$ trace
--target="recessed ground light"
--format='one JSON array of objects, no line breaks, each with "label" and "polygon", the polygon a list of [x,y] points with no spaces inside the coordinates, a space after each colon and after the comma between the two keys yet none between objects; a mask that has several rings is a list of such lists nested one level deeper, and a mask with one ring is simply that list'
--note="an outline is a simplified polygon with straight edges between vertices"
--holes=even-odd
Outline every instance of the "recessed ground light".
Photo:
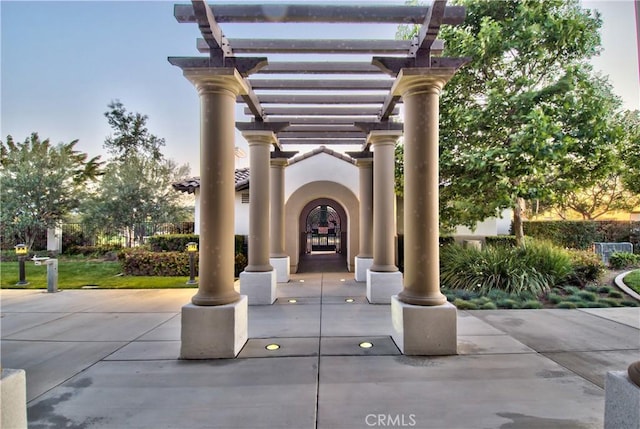
[{"label": "recessed ground light", "polygon": [[291,303],[297,303],[297,300],[295,299],[289,299],[288,302]]},{"label": "recessed ground light", "polygon": [[275,344],[269,344],[265,346],[265,350],[266,349],[270,351],[274,351],[279,349],[280,347],[280,345],[273,343]]},{"label": "recessed ground light", "polygon": [[340,279],[341,282],[345,282],[347,280],[343,279]]},{"label": "recessed ground light", "polygon": [[354,301],[354,299],[352,298],[349,298],[345,299],[345,302],[349,303],[353,303]]},{"label": "recessed ground light", "polygon": [[302,279],[298,281],[301,283],[304,283],[305,281],[306,280]]},{"label": "recessed ground light", "polygon": [[373,344],[370,342],[361,342],[358,346],[364,349],[368,349],[373,347]]}]

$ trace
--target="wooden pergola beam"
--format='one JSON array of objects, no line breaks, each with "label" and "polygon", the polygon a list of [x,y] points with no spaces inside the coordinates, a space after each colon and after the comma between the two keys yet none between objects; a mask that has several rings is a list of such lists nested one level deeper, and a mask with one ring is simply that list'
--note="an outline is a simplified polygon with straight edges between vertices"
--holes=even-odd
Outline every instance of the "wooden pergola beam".
[{"label": "wooden pergola beam", "polygon": [[282,145],[322,145],[326,145],[330,144],[335,145],[364,145],[367,140],[363,138],[353,139],[302,139],[297,138],[288,139],[283,138],[279,140]]},{"label": "wooden pergola beam", "polygon": [[382,94],[335,95],[298,94],[261,94],[259,97],[261,104],[379,104],[385,102],[385,96]]},{"label": "wooden pergola beam", "polygon": [[425,66],[429,66],[429,58],[431,54],[431,49],[436,39],[441,26],[443,22],[446,5],[447,0],[434,0],[421,27],[416,42],[410,49],[409,56],[416,57],[418,66],[422,65],[420,60],[424,58],[426,62]]},{"label": "wooden pergola beam", "polygon": [[320,79],[316,80],[304,79],[250,79],[252,86],[255,90],[349,90],[389,90],[393,84],[393,80],[353,79],[346,79],[342,80],[338,79]]},{"label": "wooden pergola beam", "polygon": [[195,19],[203,38],[209,49],[210,55],[222,59],[228,56],[233,56],[233,52],[221,29],[218,24],[210,7],[204,0],[192,0],[192,6]]},{"label": "wooden pergola beam", "polygon": [[[211,5],[218,23],[290,23],[294,22],[303,23],[319,22],[332,23],[364,23],[371,22],[385,24],[422,24],[429,10],[428,6],[384,5],[341,5],[297,4],[257,3],[253,4],[215,4]],[[447,6],[442,24],[458,25],[464,21],[464,6]],[[196,22],[193,6],[183,4],[174,6],[174,16],[179,23],[191,23]]]},{"label": "wooden pergola beam", "polygon": [[289,122],[291,126],[300,125],[308,125],[313,124],[323,126],[333,126],[343,124],[353,124],[357,122],[377,122],[378,119],[376,115],[354,117],[344,116],[337,117],[321,116],[308,117],[292,116],[270,115],[265,121],[284,121]]},{"label": "wooden pergola beam", "polygon": [[[341,54],[400,54],[409,52],[412,42],[408,40],[385,40],[336,39],[326,40],[300,39],[230,39],[229,43],[233,48],[233,53],[285,53],[289,54],[300,53]],[[197,49],[202,53],[209,53],[210,45],[207,40],[200,38],[197,42]]]},{"label": "wooden pergola beam", "polygon": [[[341,116],[345,115],[350,116],[374,116],[379,114],[379,107],[359,107],[337,106],[335,107],[264,107],[264,115],[292,115],[313,116],[317,116],[321,115],[326,116]],[[251,110],[245,108],[245,114],[251,114]],[[397,108],[392,112],[395,114],[399,113],[399,109]]]},{"label": "wooden pergola beam", "polygon": [[278,133],[278,138],[287,138],[291,139],[298,138],[308,138],[312,139],[331,138],[343,139],[358,138],[366,138],[366,134],[361,131],[346,132],[340,131],[326,131],[301,132],[297,131],[283,131]]},{"label": "wooden pergola beam", "polygon": [[260,69],[257,73],[262,74],[381,74],[380,69],[368,62],[357,62],[353,61],[347,62],[325,61],[314,62],[310,61],[306,62],[300,62],[272,61],[266,66]]}]

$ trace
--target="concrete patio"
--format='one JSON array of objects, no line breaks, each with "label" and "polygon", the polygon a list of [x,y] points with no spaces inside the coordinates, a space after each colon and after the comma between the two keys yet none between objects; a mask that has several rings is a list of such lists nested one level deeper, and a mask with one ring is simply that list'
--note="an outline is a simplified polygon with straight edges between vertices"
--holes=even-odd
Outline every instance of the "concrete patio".
[{"label": "concrete patio", "polygon": [[[2,367],[26,369],[29,428],[356,428],[379,427],[463,428],[602,428],[604,412],[604,376],[608,370],[622,370],[640,357],[640,308],[556,310],[459,311],[458,316],[458,356],[432,358],[402,356],[391,339],[390,305],[368,305],[363,284],[354,282],[352,273],[317,273],[293,275],[291,283],[278,285],[278,299],[274,305],[249,307],[249,340],[236,360],[178,361],[180,341],[180,310],[196,290],[68,290],[53,295],[33,290],[2,290]],[[280,349],[268,352],[266,344],[279,343]],[[359,348],[362,341],[372,342],[372,349]]]}]

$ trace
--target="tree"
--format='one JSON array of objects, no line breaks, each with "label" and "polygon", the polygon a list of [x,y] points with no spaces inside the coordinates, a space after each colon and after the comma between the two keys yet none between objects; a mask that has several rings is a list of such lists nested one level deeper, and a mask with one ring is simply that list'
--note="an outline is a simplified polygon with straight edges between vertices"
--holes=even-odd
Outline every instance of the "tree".
[{"label": "tree", "polygon": [[53,146],[48,139],[41,141],[37,133],[33,133],[23,143],[16,143],[11,136],[7,136],[6,143],[0,142],[0,187],[2,191],[0,201],[0,220],[3,226],[3,239],[16,236],[31,248],[37,232],[43,229],[52,227],[61,222],[65,215],[78,208],[89,184],[101,174],[101,163],[97,157],[89,159],[87,154],[75,149],[78,140]]},{"label": "tree", "polygon": [[134,240],[153,233],[147,229],[146,223],[173,222],[186,216],[186,209],[182,206],[180,193],[174,191],[171,184],[189,174],[189,165],[178,166],[174,161],[165,158],[159,149],[165,141],[149,133],[146,127],[147,116],[136,113],[128,113],[120,102],[113,102],[108,105],[110,110],[104,114],[114,130],[114,136],[109,136],[105,141],[104,146],[113,156],[109,161],[97,192],[84,208],[85,218],[88,223],[98,226],[108,226],[125,230],[129,238],[128,245],[132,245]]},{"label": "tree", "polygon": [[615,153],[614,144],[620,136],[620,129],[612,124],[611,119],[620,105],[606,79],[595,75],[586,63],[587,59],[598,52],[600,41],[598,31],[601,25],[600,16],[580,7],[578,0],[535,0],[490,2],[479,0],[460,0],[467,9],[467,18],[461,26],[442,26],[439,37],[446,41],[445,57],[471,57],[471,62],[460,70],[445,87],[441,100],[440,145],[441,197],[441,216],[445,224],[470,226],[507,208],[514,209],[514,226],[517,242],[524,246],[522,224],[526,200],[556,200],[568,192],[593,185],[608,175]]},{"label": "tree", "polygon": [[165,143],[164,139],[159,138],[149,133],[146,124],[148,117],[139,113],[128,113],[123,104],[118,100],[108,103],[109,110],[103,114],[107,119],[109,124],[114,131],[114,135],[107,137],[103,146],[115,159],[124,160],[141,152],[153,159],[160,160],[163,156],[160,150]]},{"label": "tree", "polygon": [[609,177],[603,179],[593,186],[585,189],[580,189],[574,192],[564,195],[558,204],[558,208],[563,211],[572,210],[578,213],[586,220],[594,220],[607,213],[614,211],[630,211],[640,203],[640,199],[637,194],[634,194],[625,189],[619,174],[612,173]]},{"label": "tree", "polygon": [[622,116],[622,123],[625,130],[625,139],[622,144],[622,158],[624,162],[624,169],[622,173],[623,181],[627,189],[637,195],[640,195],[640,110],[625,111]]}]

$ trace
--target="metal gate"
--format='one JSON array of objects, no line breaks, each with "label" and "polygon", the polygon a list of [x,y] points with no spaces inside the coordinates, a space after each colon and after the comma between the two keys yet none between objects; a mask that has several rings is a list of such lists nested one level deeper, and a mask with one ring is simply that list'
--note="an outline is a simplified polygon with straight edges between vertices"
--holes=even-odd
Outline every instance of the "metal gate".
[{"label": "metal gate", "polygon": [[341,252],[341,237],[340,218],[337,212],[331,207],[324,204],[313,209],[307,217],[306,226],[306,254],[315,251],[333,251],[339,253]]}]

